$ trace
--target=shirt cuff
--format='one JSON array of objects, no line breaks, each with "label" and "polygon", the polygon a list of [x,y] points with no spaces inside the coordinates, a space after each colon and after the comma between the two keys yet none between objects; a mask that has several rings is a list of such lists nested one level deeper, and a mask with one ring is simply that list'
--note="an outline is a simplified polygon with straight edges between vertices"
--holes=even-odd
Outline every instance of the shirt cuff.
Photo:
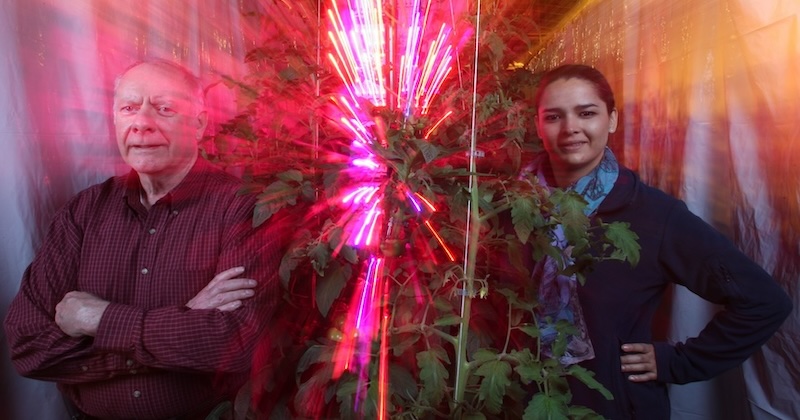
[{"label": "shirt cuff", "polygon": [[671,357],[675,352],[674,346],[666,342],[653,342],[656,361],[657,375],[657,381],[662,382],[671,383],[675,382],[673,377],[670,369],[671,365],[670,361]]},{"label": "shirt cuff", "polygon": [[132,306],[112,303],[107,306],[107,307],[101,318],[96,335],[94,340],[93,347],[100,351],[130,352],[134,351],[136,343],[139,342],[142,332],[142,326],[144,315],[144,310]]}]

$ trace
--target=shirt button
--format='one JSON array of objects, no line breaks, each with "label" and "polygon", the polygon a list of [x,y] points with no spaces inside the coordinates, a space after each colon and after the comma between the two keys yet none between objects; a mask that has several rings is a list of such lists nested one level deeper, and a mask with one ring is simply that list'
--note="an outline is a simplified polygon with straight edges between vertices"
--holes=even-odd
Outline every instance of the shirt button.
[{"label": "shirt button", "polygon": [[173,210],[172,214],[175,216],[179,213],[178,212],[177,210]]},{"label": "shirt button", "polygon": [[84,365],[82,367],[81,365],[81,369],[84,373],[85,372],[89,370],[88,366]]},{"label": "shirt button", "polygon": [[132,394],[134,398],[137,398],[141,397],[141,391],[137,390],[135,390]]},{"label": "shirt button", "polygon": [[148,274],[149,270],[147,268],[143,268],[141,271],[142,274]]},{"label": "shirt button", "polygon": [[133,366],[134,362],[133,360],[129,359],[126,362],[126,364],[128,367]]},{"label": "shirt button", "polygon": [[150,228],[152,229],[149,229],[148,233],[151,234],[151,235],[156,233],[156,229],[154,228]]}]

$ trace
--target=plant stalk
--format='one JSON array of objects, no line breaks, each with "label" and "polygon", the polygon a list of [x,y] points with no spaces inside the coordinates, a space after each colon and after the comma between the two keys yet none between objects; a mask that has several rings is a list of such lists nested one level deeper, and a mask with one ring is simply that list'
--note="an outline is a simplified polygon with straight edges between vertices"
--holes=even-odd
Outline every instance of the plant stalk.
[{"label": "plant stalk", "polygon": [[469,169],[470,173],[469,182],[470,193],[466,250],[464,265],[464,275],[461,289],[462,297],[461,319],[456,348],[456,381],[454,391],[454,402],[456,406],[461,405],[464,401],[470,365],[466,354],[471,311],[471,301],[475,293],[474,287],[478,242],[481,224],[479,205],[479,192],[476,160],[477,156],[477,98],[479,37],[481,22],[481,1],[478,0],[476,10],[476,28],[473,71],[473,96],[470,144]]}]

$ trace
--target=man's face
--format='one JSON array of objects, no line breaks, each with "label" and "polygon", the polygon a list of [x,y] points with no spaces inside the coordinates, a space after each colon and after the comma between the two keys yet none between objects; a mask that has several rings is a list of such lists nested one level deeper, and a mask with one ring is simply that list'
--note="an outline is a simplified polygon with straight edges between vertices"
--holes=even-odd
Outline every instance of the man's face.
[{"label": "man's face", "polygon": [[146,63],[133,68],[123,75],[118,84],[114,97],[114,121],[117,143],[122,157],[126,163],[139,173],[151,176],[168,176],[180,172],[193,163],[197,155],[197,141],[202,135],[205,129],[207,120],[206,115],[194,93],[177,70]]}]

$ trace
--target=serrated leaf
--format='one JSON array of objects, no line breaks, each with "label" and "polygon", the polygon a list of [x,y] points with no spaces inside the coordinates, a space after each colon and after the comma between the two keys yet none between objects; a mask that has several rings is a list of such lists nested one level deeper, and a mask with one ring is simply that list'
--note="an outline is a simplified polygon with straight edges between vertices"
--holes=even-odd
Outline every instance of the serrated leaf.
[{"label": "serrated leaf", "polygon": [[462,317],[452,314],[448,314],[438,318],[434,322],[433,326],[447,326],[456,325],[461,323]]},{"label": "serrated leaf", "polygon": [[417,398],[418,392],[418,385],[416,380],[412,374],[408,370],[401,366],[392,363],[389,368],[389,381],[391,389],[391,395],[393,395],[406,400],[413,400]]},{"label": "serrated leaf", "polygon": [[296,370],[298,377],[311,366],[318,363],[330,362],[332,359],[332,350],[329,346],[323,345],[313,345],[306,350],[298,362]]},{"label": "serrated leaf", "polygon": [[277,173],[277,178],[285,182],[295,182],[299,184],[303,182],[303,175],[301,171],[295,169],[291,169],[278,174]]},{"label": "serrated leaf", "polygon": [[282,258],[281,263],[279,267],[279,275],[281,282],[284,287],[288,287],[289,282],[291,278],[291,274],[293,270],[297,268],[302,257],[295,252],[287,252]]},{"label": "serrated leaf", "polygon": [[440,153],[439,147],[428,141],[419,139],[413,139],[413,141],[416,146],[421,152],[426,163],[430,163],[438,157]]},{"label": "serrated leaf", "polygon": [[325,275],[319,277],[317,282],[316,299],[318,308],[323,317],[326,317],[333,303],[339,296],[352,274],[352,269],[350,265],[330,264],[335,269],[326,271]]},{"label": "serrated leaf", "polygon": [[356,401],[354,397],[358,390],[360,385],[358,380],[354,376],[347,375],[337,382],[335,387],[336,397],[339,404],[340,413],[347,414],[351,414],[355,412]]},{"label": "serrated leaf", "polygon": [[252,227],[258,227],[270,218],[275,212],[274,206],[270,203],[257,203],[254,207],[253,214]]},{"label": "serrated leaf", "polygon": [[633,267],[638,264],[640,257],[640,246],[638,242],[639,237],[636,233],[630,230],[630,224],[625,222],[613,222],[606,225],[605,236],[616,249],[612,256],[621,260],[623,256]]},{"label": "serrated leaf", "polygon": [[489,348],[481,348],[476,351],[473,355],[473,360],[477,363],[481,363],[490,361],[494,360],[498,360],[498,354],[496,350]]},{"label": "serrated leaf", "polygon": [[440,352],[435,349],[419,352],[416,357],[419,370],[419,375],[423,385],[420,395],[420,400],[424,401],[431,406],[437,406],[443,400],[445,393],[446,381],[449,375],[440,358],[443,352]]},{"label": "serrated leaf", "polygon": [[614,400],[613,396],[610,391],[606,388],[594,378],[594,373],[579,365],[571,365],[567,370],[568,374],[576,378],[590,388],[598,391],[608,400]]},{"label": "serrated leaf", "polygon": [[503,400],[505,396],[507,387],[511,384],[510,378],[512,370],[510,363],[504,360],[493,360],[483,364],[475,371],[475,375],[483,377],[479,390],[479,398],[485,402],[487,410],[491,413],[496,414],[500,412],[503,406]]},{"label": "serrated leaf", "polygon": [[300,415],[304,417],[315,418],[319,417],[320,406],[319,401],[321,401],[328,385],[329,372],[326,379],[323,371],[332,371],[332,369],[323,369],[316,373],[308,380],[298,385],[298,389],[294,398],[294,404],[297,408]]},{"label": "serrated leaf", "polygon": [[524,325],[519,327],[520,330],[526,334],[531,337],[536,338],[540,337],[541,333],[541,331],[538,326],[532,325],[528,324],[530,325]]},{"label": "serrated leaf", "polygon": [[440,296],[436,296],[433,302],[434,308],[441,312],[446,313],[450,313],[454,311],[454,307],[451,301]]},{"label": "serrated leaf", "polygon": [[539,382],[543,381],[542,371],[541,366],[518,366],[514,369],[520,377],[520,379],[525,385],[529,384],[533,382]]},{"label": "serrated leaf", "polygon": [[539,420],[543,419],[556,420],[567,420],[568,409],[562,398],[553,398],[543,393],[537,393],[531,400],[525,410],[523,417],[524,420]]},{"label": "serrated leaf", "polygon": [[564,233],[566,239],[573,243],[578,239],[585,236],[589,222],[589,218],[585,215],[584,210],[588,204],[585,199],[575,192],[564,192],[560,190],[554,190],[550,197],[551,200],[558,210],[559,217]]},{"label": "serrated leaf", "polygon": [[511,202],[511,212],[512,220],[516,234],[522,243],[526,243],[534,227],[533,219],[534,209],[534,203],[532,199],[533,198],[521,196]]},{"label": "serrated leaf", "polygon": [[417,343],[421,337],[421,334],[417,333],[408,333],[404,334],[393,334],[391,337],[391,347],[393,351],[394,356],[400,356],[407,350]]},{"label": "serrated leaf", "polygon": [[308,251],[308,255],[311,261],[312,266],[319,275],[324,275],[326,269],[331,259],[331,251],[328,246],[324,243],[318,243]]},{"label": "serrated leaf", "polygon": [[344,245],[340,250],[340,255],[345,258],[345,260],[352,264],[356,264],[359,260],[358,254],[354,248],[348,245]]},{"label": "serrated leaf", "polygon": [[260,183],[254,182],[244,183],[236,194],[238,196],[251,195],[249,194],[259,193],[264,190],[264,185]]},{"label": "serrated leaf", "polygon": [[258,195],[254,210],[253,221],[253,226],[259,226],[287,204],[292,205],[296,204],[296,198],[297,190],[285,182],[281,181],[275,181],[268,186]]}]

